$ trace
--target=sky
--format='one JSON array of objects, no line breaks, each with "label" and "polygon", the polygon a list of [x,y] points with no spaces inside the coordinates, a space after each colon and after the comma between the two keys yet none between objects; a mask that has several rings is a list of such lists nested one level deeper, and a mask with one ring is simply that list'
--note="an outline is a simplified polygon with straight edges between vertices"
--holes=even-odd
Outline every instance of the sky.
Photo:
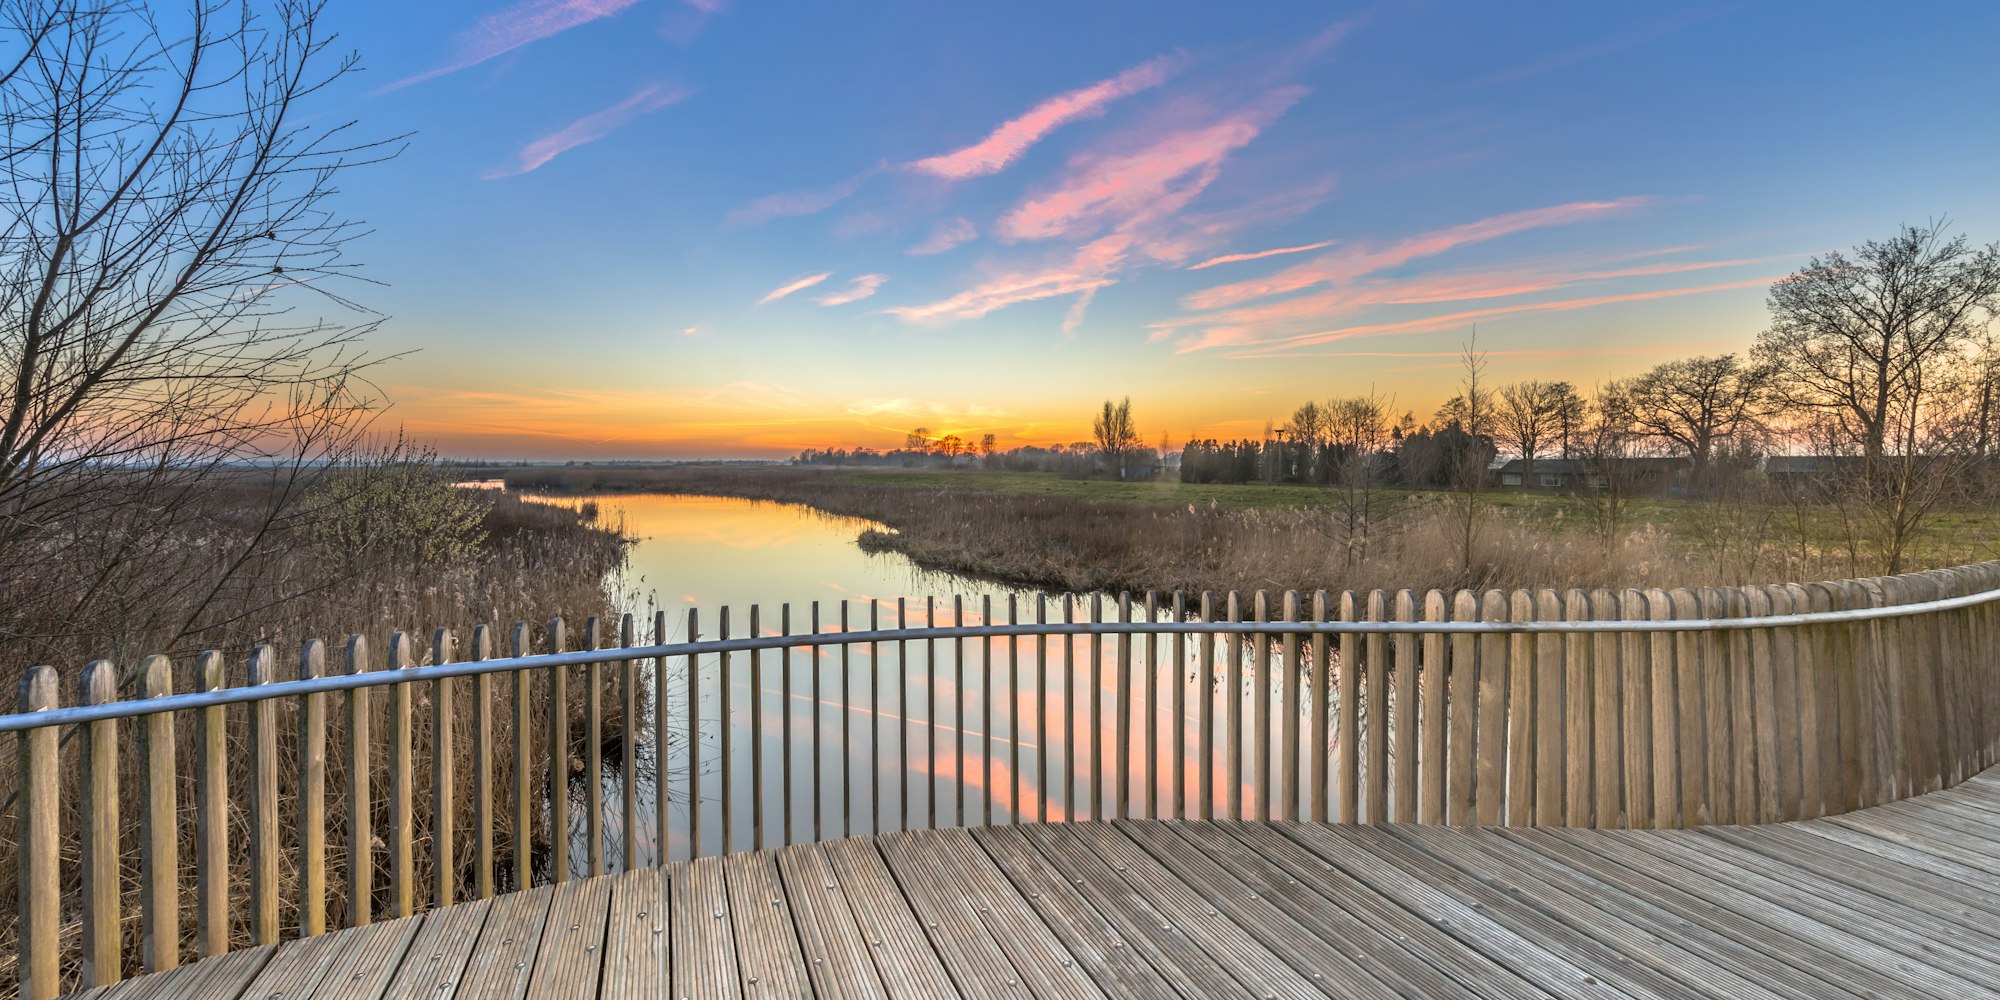
[{"label": "sky", "polygon": [[1475,335],[1491,379],[1566,378],[1586,387],[1680,356],[1745,350],[1766,322],[1765,289],[1811,257],[1941,216],[1980,243],[2000,239],[2000,137],[1988,105],[2000,86],[2000,3],[1757,3],[1204,2],[829,3],[770,0],[499,0],[394,4],[344,0],[327,17],[366,67],[315,97],[308,116],[410,141],[400,157],[344,176],[340,206],[374,230],[353,252],[372,284],[344,291],[388,317],[368,339],[390,422],[454,455],[498,459],[781,457],[807,447],[895,447],[913,426],[1016,445],[1085,440],[1103,399],[1128,396],[1147,440],[1253,436],[1303,402],[1376,392],[1424,419],[1455,389],[1459,353]]}]

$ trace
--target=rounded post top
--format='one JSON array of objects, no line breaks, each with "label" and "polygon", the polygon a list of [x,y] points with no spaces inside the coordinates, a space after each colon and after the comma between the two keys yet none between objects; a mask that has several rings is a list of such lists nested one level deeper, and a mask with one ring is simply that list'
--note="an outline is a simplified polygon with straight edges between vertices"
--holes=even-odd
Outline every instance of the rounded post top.
[{"label": "rounded post top", "polygon": [[19,685],[19,705],[23,712],[45,711],[59,707],[59,677],[54,667],[46,665],[37,665],[24,674]]}]

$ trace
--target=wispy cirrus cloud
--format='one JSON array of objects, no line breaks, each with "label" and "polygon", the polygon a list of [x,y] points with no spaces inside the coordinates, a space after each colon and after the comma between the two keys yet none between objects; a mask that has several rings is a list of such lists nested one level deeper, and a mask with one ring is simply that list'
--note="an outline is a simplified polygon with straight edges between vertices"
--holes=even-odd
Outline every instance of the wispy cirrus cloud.
[{"label": "wispy cirrus cloud", "polygon": [[822,283],[831,277],[832,271],[801,276],[774,289],[758,300],[757,305],[762,305],[785,298],[795,293]]},{"label": "wispy cirrus cloud", "polygon": [[1046,267],[1006,272],[994,276],[957,294],[926,304],[889,308],[886,312],[912,322],[978,318],[1012,305],[1080,293],[1089,293],[1114,282],[1109,276],[1124,259],[1132,241],[1126,236],[1109,236],[1092,242],[1063,260]]},{"label": "wispy cirrus cloud", "polygon": [[[1673,275],[1745,265],[1756,260],[1736,259],[1668,262],[1612,269],[1521,269],[1425,275],[1387,280],[1373,279],[1346,286],[1265,302],[1244,304],[1222,310],[1155,323],[1150,340],[1167,340],[1192,328],[1199,331],[1180,340],[1182,351],[1280,342],[1301,332],[1316,330],[1372,307],[1432,305],[1538,294],[1600,281]],[[1422,332],[1420,325],[1409,332]]]},{"label": "wispy cirrus cloud", "polygon": [[524,0],[483,18],[457,38],[454,54],[449,61],[430,70],[395,81],[372,92],[382,94],[441,77],[474,66],[521,47],[588,23],[618,14],[637,4],[640,0]]},{"label": "wispy cirrus cloud", "polygon": [[1214,287],[1189,295],[1183,302],[1189,309],[1204,310],[1220,308],[1264,297],[1295,292],[1324,284],[1343,284],[1375,272],[1468,245],[1534,229],[1602,219],[1630,213],[1654,203],[1649,197],[1627,197],[1603,201],[1582,201],[1510,213],[1425,233],[1387,244],[1354,244],[1264,277]]},{"label": "wispy cirrus cloud", "polygon": [[1212,184],[1229,155],[1253,141],[1272,122],[1306,94],[1304,88],[1286,87],[1271,91],[1239,110],[1196,126],[1171,125],[1139,147],[1125,152],[1083,155],[1074,159],[1066,177],[1053,187],[1024,199],[999,219],[998,232],[1005,239],[1016,241],[1082,236],[1112,225],[1126,228],[1171,217]]},{"label": "wispy cirrus cloud", "polygon": [[906,253],[913,255],[932,255],[946,252],[977,238],[977,228],[971,221],[962,217],[955,217],[939,222],[926,239],[908,249]]},{"label": "wispy cirrus cloud", "polygon": [[1179,65],[1176,57],[1162,56],[1127,70],[1111,78],[1046,99],[1018,117],[1005,122],[979,142],[945,154],[918,160],[906,165],[910,170],[953,181],[996,174],[1015,162],[1046,135],[1070,121],[1103,113],[1106,106],[1117,100],[1162,85]]},{"label": "wispy cirrus cloud", "polygon": [[686,99],[694,93],[693,89],[654,84],[643,88],[617,104],[586,116],[523,147],[511,165],[490,170],[482,175],[485,179],[497,179],[531,172],[545,165],[563,153],[605,137],[635,119]]},{"label": "wispy cirrus cloud", "polygon": [[1527,314],[1570,311],[1601,306],[1767,286],[1780,276],[1766,276],[1713,284],[1505,305],[1449,313],[1393,322],[1351,325],[1262,341],[1206,343],[1199,339],[1182,344],[1176,353],[1190,353],[1212,347],[1236,348],[1225,356],[1236,358],[1275,357],[1304,347],[1370,336],[1413,334],[1457,328],[1477,321]]},{"label": "wispy cirrus cloud", "polygon": [[795,190],[761,197],[731,210],[725,216],[724,224],[726,228],[760,225],[778,218],[806,216],[819,213],[849,198],[871,177],[878,171],[878,167],[853,176],[828,188]]},{"label": "wispy cirrus cloud", "polygon": [[1335,241],[1330,240],[1303,245],[1277,248],[1261,251],[1219,255],[1189,266],[1186,270],[1199,270],[1225,264],[1243,262],[1322,249],[1333,245]]},{"label": "wispy cirrus cloud", "polygon": [[829,307],[847,304],[871,297],[888,279],[886,275],[877,273],[860,275],[845,289],[822,296],[817,300],[820,305]]}]

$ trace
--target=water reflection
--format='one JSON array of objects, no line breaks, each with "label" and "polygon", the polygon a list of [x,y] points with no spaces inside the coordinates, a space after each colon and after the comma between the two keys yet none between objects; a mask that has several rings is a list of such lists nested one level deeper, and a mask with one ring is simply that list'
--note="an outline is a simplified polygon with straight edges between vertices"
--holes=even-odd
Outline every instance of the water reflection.
[{"label": "water reflection", "polygon": [[[716,853],[726,843],[736,849],[906,828],[1110,815],[1118,786],[1114,763],[1125,747],[1133,814],[1153,814],[1208,793],[1222,816],[1225,802],[1254,800],[1255,753],[1232,755],[1222,744],[1231,712],[1240,723],[1240,746],[1253,745],[1255,722],[1311,705],[1310,672],[1300,674],[1301,693],[1285,696],[1278,672],[1255,669],[1261,657],[1244,654],[1230,677],[1231,647],[1216,643],[1213,684],[1205,681],[1202,641],[1131,640],[1133,714],[1121,724],[1114,707],[1120,681],[1118,639],[914,641],[704,657],[690,686],[687,662],[635,663],[641,725],[633,755],[638,864]],[[689,638],[688,610],[698,608],[697,638],[734,636],[944,624],[1087,620],[1090,595],[1046,595],[919,569],[898,555],[863,553],[853,541],[870,523],[786,506],[731,499],[620,494],[589,501],[640,539],[631,556],[626,602],[650,642],[655,610],[665,612],[669,642]],[[625,763],[616,735],[608,733],[599,781],[605,870],[623,867]],[[570,791],[569,855],[573,874],[588,874],[587,776],[578,772]],[[1280,740],[1270,739],[1272,774],[1287,764]],[[667,793],[666,830],[659,830],[656,794]],[[1098,596],[1105,619],[1117,618],[1116,599]],[[1276,712],[1255,712],[1258,692]],[[1146,788],[1159,788],[1158,802],[1144,802]],[[1211,719],[1208,742],[1197,724]]]}]

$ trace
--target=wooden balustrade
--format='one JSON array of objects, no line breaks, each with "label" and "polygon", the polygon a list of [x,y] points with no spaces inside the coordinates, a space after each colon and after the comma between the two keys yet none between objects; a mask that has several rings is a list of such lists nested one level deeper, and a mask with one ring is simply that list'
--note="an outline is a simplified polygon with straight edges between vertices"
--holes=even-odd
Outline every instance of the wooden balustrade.
[{"label": "wooden balustrade", "polygon": [[[866,608],[867,639],[852,639],[856,608],[811,606],[801,633],[788,606],[769,630],[761,608],[748,608],[749,638],[790,637],[788,643],[681,653],[661,612],[644,655],[631,616],[617,622],[617,647],[559,666],[494,661],[490,630],[435,631],[426,658],[404,633],[389,637],[384,678],[372,679],[368,640],[350,636],[334,673],[318,640],[299,650],[297,679],[381,684],[248,700],[234,788],[227,706],[188,707],[185,746],[172,713],[143,703],[174,697],[174,663],[158,655],[139,662],[124,685],[116,664],[94,661],[76,676],[76,704],[128,709],[78,726],[72,750],[60,738],[58,673],[45,665],[26,674],[19,695],[18,975],[23,997],[38,998],[228,950],[233,927],[258,944],[582,875],[816,838],[917,827],[1119,817],[1646,828],[1785,821],[1839,813],[1954,785],[1994,763],[2000,743],[2000,602],[1890,617],[1691,631],[1675,623],[1914,605],[2000,589],[2000,563],[1881,579],[1703,590],[1151,595],[1086,601],[1062,597],[1058,626],[1045,598],[923,604],[921,631],[901,598],[886,633],[877,602]],[[1656,622],[1648,631],[1508,631],[1501,622]],[[222,691],[226,657],[211,651],[194,660],[185,691]],[[279,650],[258,645],[243,663],[245,685],[279,683]],[[128,873],[139,917],[132,956],[123,937]],[[406,673],[457,661],[480,668],[469,679]],[[121,779],[143,791],[142,815],[119,815]],[[512,658],[532,656],[534,636],[524,623],[509,633]],[[542,628],[542,653],[565,652],[561,620]],[[136,827],[136,867],[123,871],[122,823]],[[1496,622],[1491,631],[1424,631],[1435,622]],[[1388,623],[1388,629],[1314,631],[1318,623]],[[594,619],[583,626],[584,648],[598,650],[604,630]],[[428,726],[416,726],[417,688],[428,683]],[[691,609],[680,642],[707,641]],[[64,898],[64,865],[74,863],[79,890]],[[231,853],[230,809],[248,840]],[[194,796],[183,828],[182,780]],[[715,632],[732,638],[726,608]]]}]

